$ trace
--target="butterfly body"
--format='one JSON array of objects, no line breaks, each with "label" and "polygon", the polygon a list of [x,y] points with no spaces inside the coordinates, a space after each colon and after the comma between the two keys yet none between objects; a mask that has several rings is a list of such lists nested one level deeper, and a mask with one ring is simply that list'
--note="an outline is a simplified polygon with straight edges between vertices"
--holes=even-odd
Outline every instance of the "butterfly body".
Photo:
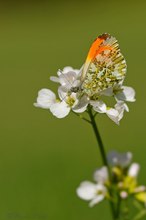
[{"label": "butterfly body", "polygon": [[70,91],[76,93],[80,90],[81,90],[81,87],[72,87],[71,86]]}]

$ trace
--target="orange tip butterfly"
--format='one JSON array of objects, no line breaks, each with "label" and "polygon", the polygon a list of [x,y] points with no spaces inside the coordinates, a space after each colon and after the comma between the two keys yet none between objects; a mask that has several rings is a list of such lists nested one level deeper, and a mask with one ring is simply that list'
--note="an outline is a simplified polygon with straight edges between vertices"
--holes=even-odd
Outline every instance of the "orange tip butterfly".
[{"label": "orange tip butterfly", "polygon": [[126,62],[120,50],[119,45],[115,37],[111,36],[110,34],[104,33],[96,38],[90,48],[84,65],[82,71],[81,75],[82,89],[90,96],[91,94],[91,96],[104,90],[111,87],[114,87],[114,85],[122,83],[125,77],[127,66],[126,67]]}]

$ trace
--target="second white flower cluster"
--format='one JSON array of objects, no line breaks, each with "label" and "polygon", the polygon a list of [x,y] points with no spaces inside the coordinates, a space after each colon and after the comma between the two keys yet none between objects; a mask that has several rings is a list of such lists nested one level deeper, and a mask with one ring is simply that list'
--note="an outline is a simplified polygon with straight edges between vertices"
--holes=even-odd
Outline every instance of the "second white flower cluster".
[{"label": "second white flower cluster", "polygon": [[145,205],[146,203],[146,187],[138,184],[137,177],[140,167],[138,163],[131,163],[132,158],[132,154],[129,152],[120,154],[122,153],[114,152],[114,151],[108,154],[108,159],[111,169],[111,177],[109,177],[109,175],[107,167],[103,167],[95,171],[93,177],[95,182],[86,181],[82,182],[78,188],[77,189],[77,194],[80,198],[84,200],[89,201],[89,206],[91,207],[105,199],[107,199],[113,201],[113,199],[110,194],[109,191],[110,188],[115,189],[111,191],[113,195],[117,195],[122,199],[120,200],[124,200],[132,196],[134,197],[134,199]]}]

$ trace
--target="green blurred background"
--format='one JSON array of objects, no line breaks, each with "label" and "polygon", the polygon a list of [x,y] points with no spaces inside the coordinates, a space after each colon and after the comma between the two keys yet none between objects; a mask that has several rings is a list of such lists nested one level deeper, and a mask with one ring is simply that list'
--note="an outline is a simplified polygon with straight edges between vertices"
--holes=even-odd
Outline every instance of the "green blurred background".
[{"label": "green blurred background", "polygon": [[67,118],[60,120],[55,118],[47,111],[35,108],[33,104],[36,99],[38,90],[44,88],[57,89],[56,85],[49,81],[49,75],[55,75],[57,70],[69,65],[79,69],[84,62],[90,45],[97,35],[107,32],[115,36],[119,41],[121,49],[128,63],[128,71],[125,84],[134,87],[137,93],[137,102],[129,104],[130,113],[125,114],[120,126],[116,125],[105,116],[99,115],[97,122],[107,150],[117,149],[122,152],[131,150],[134,154],[134,160],[141,163],[140,183],[146,183],[145,169],[146,165],[146,134],[145,130],[146,114],[146,63],[145,59],[146,45],[146,1],[94,1],[53,1],[10,1],[0,2],[0,71],[1,77],[0,84],[1,116],[0,161],[0,219],[5,220],[13,219],[34,220],[69,220],[92,220],[90,219],[111,220],[108,203],[104,202],[93,208],[89,208],[87,203],[78,198],[75,191],[80,182],[87,179],[91,180],[93,171],[101,165],[101,159],[91,127],[83,121],[71,114]]}]

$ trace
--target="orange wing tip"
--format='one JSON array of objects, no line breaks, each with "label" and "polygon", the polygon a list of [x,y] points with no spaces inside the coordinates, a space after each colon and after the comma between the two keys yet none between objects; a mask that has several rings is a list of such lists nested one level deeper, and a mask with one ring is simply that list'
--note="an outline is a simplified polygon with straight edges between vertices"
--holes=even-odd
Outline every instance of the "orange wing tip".
[{"label": "orange wing tip", "polygon": [[111,37],[111,35],[107,33],[105,33],[103,34],[98,36],[98,38],[100,38],[106,40],[106,39]]},{"label": "orange wing tip", "polygon": [[111,35],[106,33],[105,33],[101,35],[96,38],[90,48],[87,58],[88,61],[90,61],[99,53],[107,49],[111,50],[113,48],[109,47],[103,47],[99,49],[100,46],[106,39],[111,37]]}]

